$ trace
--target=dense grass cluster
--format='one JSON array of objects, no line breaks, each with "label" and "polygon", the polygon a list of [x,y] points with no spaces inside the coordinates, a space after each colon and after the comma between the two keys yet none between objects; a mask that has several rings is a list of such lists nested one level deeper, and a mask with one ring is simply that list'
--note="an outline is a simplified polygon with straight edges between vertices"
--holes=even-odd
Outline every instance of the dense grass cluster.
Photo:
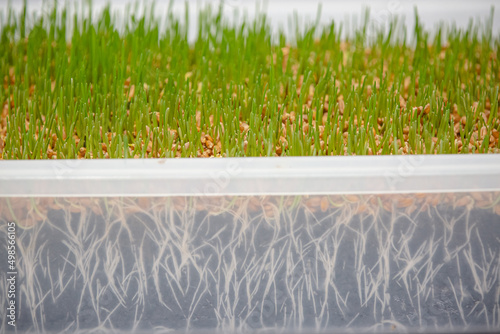
[{"label": "dense grass cluster", "polygon": [[385,30],[374,31],[367,16],[355,31],[344,34],[342,24],[334,22],[327,26],[312,24],[290,36],[282,32],[274,35],[265,14],[253,20],[239,20],[231,24],[222,13],[223,6],[200,10],[197,23],[198,33],[194,42],[189,41],[186,18],[169,13],[162,20],[154,16],[154,7],[144,9],[145,14],[115,15],[110,7],[105,8],[98,17],[93,17],[91,9],[72,15],[69,11],[56,8],[46,14],[36,17],[25,8],[23,12],[4,11],[0,25],[0,73],[3,83],[0,93],[0,159],[48,159],[93,158],[330,155],[469,153],[499,152],[499,65],[500,37],[492,29],[492,16],[482,24],[470,24],[466,30],[442,25],[432,35],[417,21],[410,38],[398,31],[403,25],[395,18]]}]

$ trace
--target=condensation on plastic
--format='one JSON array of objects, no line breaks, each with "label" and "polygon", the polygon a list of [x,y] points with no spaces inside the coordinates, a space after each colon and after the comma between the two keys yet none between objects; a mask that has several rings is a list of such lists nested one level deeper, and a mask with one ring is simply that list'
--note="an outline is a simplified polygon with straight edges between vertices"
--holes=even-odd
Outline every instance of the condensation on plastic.
[{"label": "condensation on plastic", "polygon": [[491,191],[500,189],[500,155],[412,155],[414,156],[338,157],[240,158],[210,159],[170,159],[122,160],[0,161],[0,196],[158,196],[249,195],[344,194],[436,192]]}]

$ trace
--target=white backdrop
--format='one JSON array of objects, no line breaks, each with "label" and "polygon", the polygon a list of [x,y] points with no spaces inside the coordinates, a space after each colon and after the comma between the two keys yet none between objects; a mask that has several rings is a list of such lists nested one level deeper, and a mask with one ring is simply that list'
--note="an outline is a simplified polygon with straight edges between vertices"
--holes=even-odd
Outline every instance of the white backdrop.
[{"label": "white backdrop", "polygon": [[[235,9],[241,14],[246,13],[250,17],[254,17],[257,7],[266,12],[271,20],[273,28],[282,27],[286,29],[288,20],[296,11],[302,20],[313,20],[316,16],[318,4],[322,3],[321,23],[328,23],[333,19],[337,22],[346,22],[346,17],[352,22],[353,16],[360,17],[365,7],[370,6],[371,20],[378,25],[388,22],[389,15],[404,16],[407,27],[411,30],[414,24],[414,7],[417,7],[421,21],[427,29],[432,31],[438,22],[443,21],[448,23],[454,22],[460,27],[467,27],[470,18],[479,19],[483,21],[489,16],[491,7],[496,4],[493,27],[494,35],[500,34],[500,1],[476,0],[446,0],[442,1],[436,0],[375,0],[371,1],[361,0],[322,0],[269,0],[265,1],[245,0],[226,0],[224,4],[225,12],[231,18]],[[127,5],[135,3],[135,0],[93,0],[94,10],[98,13],[107,3],[111,3],[112,9],[116,11],[124,11]],[[196,19],[195,14],[200,7],[207,3],[217,5],[220,1],[194,0],[187,0],[190,10],[191,28],[195,28],[194,23]],[[50,7],[52,0],[28,0],[29,12],[40,12]],[[156,14],[161,15],[167,11],[169,0],[156,0]],[[185,5],[185,0],[173,0],[173,10],[183,16]],[[10,0],[11,6],[17,10],[22,9],[23,0]],[[0,0],[0,9],[4,14],[9,0]],[[72,4],[76,1],[70,0],[68,3]],[[59,1],[61,7],[65,1]],[[190,29],[194,36],[195,29]]]}]

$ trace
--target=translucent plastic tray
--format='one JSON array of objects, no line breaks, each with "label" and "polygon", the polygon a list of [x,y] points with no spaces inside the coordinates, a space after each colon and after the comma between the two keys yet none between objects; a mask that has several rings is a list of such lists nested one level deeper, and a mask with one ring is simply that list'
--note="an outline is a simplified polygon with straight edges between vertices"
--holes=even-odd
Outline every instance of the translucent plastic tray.
[{"label": "translucent plastic tray", "polygon": [[[500,326],[500,156],[434,156],[162,160],[0,162],[0,306],[5,311],[11,300],[15,300],[16,331],[23,332],[122,331],[126,332],[201,331],[301,331],[440,332],[444,331],[499,332]],[[10,269],[8,260],[9,232],[15,229],[15,265]],[[1,332],[13,331],[8,312],[2,317]],[[14,276],[16,283],[14,295],[9,296],[8,279]]]}]

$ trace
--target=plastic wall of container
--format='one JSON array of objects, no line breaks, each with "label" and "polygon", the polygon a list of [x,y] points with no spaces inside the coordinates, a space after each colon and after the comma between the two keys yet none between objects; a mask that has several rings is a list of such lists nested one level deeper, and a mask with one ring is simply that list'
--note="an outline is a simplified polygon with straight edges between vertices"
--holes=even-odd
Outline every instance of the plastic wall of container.
[{"label": "plastic wall of container", "polygon": [[260,158],[188,159],[110,160],[12,161],[0,161],[0,197],[21,196],[170,196],[271,195],[320,194],[378,194],[387,193],[495,191],[500,189],[500,155],[409,155],[404,156],[316,157]]},{"label": "plastic wall of container", "polygon": [[15,300],[14,317],[17,332],[157,332],[178,331],[253,332],[257,331],[318,332],[500,332],[500,156],[478,155],[474,156],[441,156],[175,160],[63,161],[4,161],[0,163],[0,281],[0,307],[7,311],[0,324],[0,332],[11,332],[10,302]]}]

